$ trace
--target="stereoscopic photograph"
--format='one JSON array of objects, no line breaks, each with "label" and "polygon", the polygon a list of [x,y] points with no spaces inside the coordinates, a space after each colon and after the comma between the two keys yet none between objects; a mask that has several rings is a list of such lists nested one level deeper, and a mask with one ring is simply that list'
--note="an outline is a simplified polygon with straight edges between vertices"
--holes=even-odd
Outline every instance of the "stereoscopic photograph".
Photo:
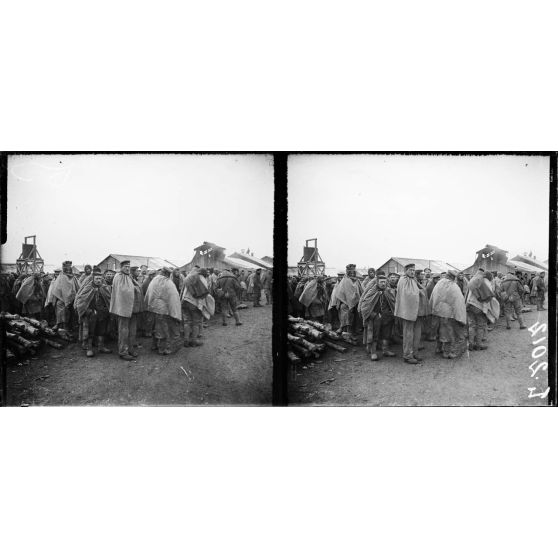
[{"label": "stereoscopic photograph", "polygon": [[8,200],[7,243],[2,246],[0,285],[1,316],[7,361],[5,404],[13,406],[61,405],[271,405],[272,381],[271,331],[272,327],[274,157],[270,155],[103,154],[8,155]]},{"label": "stereoscopic photograph", "polygon": [[289,213],[288,310],[289,405],[451,406],[491,406],[548,405],[549,381],[548,358],[549,156],[488,155],[317,155],[289,155],[288,166]]}]

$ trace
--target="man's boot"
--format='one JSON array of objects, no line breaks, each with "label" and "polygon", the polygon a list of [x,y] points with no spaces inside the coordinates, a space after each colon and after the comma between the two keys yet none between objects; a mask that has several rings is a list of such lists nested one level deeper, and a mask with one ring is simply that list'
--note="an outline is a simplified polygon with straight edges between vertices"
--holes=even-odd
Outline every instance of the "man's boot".
[{"label": "man's boot", "polygon": [[524,323],[523,315],[521,313],[518,315],[518,319],[520,327],[519,329],[526,329],[526,327]]},{"label": "man's boot", "polygon": [[102,353],[107,354],[112,353],[112,350],[104,346],[104,338],[103,336],[99,336],[98,339],[98,344],[99,352]]},{"label": "man's boot", "polygon": [[166,339],[161,339],[159,343],[159,347],[158,354],[161,355],[170,355],[171,353],[170,347],[170,343],[168,338],[164,338]]},{"label": "man's boot", "polygon": [[377,342],[374,341],[374,342],[370,344],[370,357],[371,361],[376,361],[378,360],[378,356],[376,352]]},{"label": "man's boot", "polygon": [[88,357],[92,357],[94,356],[93,347],[93,337],[89,337],[87,340],[87,349],[86,356]]},{"label": "man's boot", "polygon": [[188,347],[190,346],[190,342],[192,335],[192,329],[193,329],[191,325],[187,323],[185,323],[184,328],[184,341],[183,345],[184,347]]},{"label": "man's boot", "polygon": [[198,325],[194,325],[196,326],[192,326],[192,335],[190,341],[190,346],[193,347],[202,346],[203,342],[198,339],[199,334],[202,328]]},{"label": "man's boot", "polygon": [[236,309],[233,311],[233,315],[235,319],[235,325],[238,326],[242,325],[242,323],[240,320],[239,314],[237,310]]},{"label": "man's boot", "polygon": [[489,347],[487,345],[482,342],[482,332],[475,337],[475,349],[478,350],[485,350]]},{"label": "man's boot", "polygon": [[389,341],[387,340],[382,340],[382,352],[383,356],[389,357],[393,357],[397,355],[394,353],[389,350]]}]

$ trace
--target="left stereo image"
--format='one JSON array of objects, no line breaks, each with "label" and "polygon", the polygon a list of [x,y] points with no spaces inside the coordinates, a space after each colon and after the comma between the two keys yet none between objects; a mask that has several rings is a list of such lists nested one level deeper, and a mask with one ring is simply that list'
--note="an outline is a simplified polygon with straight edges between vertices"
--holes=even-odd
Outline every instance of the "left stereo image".
[{"label": "left stereo image", "polygon": [[272,327],[274,156],[262,154],[11,154],[4,160],[7,201],[6,243],[2,245],[0,283],[1,324],[4,347],[2,403],[9,406],[131,406],[272,405]]}]

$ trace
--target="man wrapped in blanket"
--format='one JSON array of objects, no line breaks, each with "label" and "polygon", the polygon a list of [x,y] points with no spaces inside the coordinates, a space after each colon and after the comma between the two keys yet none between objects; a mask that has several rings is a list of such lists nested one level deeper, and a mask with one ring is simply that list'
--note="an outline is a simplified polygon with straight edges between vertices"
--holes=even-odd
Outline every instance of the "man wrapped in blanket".
[{"label": "man wrapped in blanket", "polygon": [[62,272],[52,284],[52,289],[50,292],[50,299],[47,295],[47,304],[50,300],[54,307],[56,316],[56,328],[67,330],[73,323],[73,305],[76,294],[79,288],[77,280],[74,276],[72,269],[72,261],[65,261],[62,265]]},{"label": "man wrapped in blanket", "polygon": [[437,344],[436,353],[442,354],[444,358],[451,359],[458,358],[465,348],[464,344],[465,336],[464,331],[467,321],[467,316],[464,297],[460,287],[456,282],[457,272],[453,270],[448,270],[446,278],[440,279],[433,288],[430,300],[431,314],[436,317],[437,337]]},{"label": "man wrapped in blanket", "polygon": [[389,350],[389,341],[392,335],[394,323],[394,312],[395,306],[396,290],[388,286],[388,282],[383,272],[379,272],[377,278],[374,282],[369,282],[360,299],[358,306],[358,311],[362,316],[364,329],[363,336],[364,343],[372,361],[377,361],[378,357],[377,348],[380,341],[382,346],[382,356],[391,357],[396,355]]},{"label": "man wrapped in blanket", "polygon": [[298,301],[307,309],[305,313],[306,317],[320,322],[324,322],[324,317],[327,311],[329,302],[326,291],[323,276],[318,276],[307,281]]},{"label": "man wrapped in blanket", "polygon": [[174,341],[179,338],[178,326],[181,322],[182,318],[182,314],[179,295],[174,282],[171,277],[171,270],[165,266],[161,271],[161,274],[156,276],[150,281],[145,295],[144,306],[150,314],[154,315],[154,325],[151,349],[161,355],[170,355],[176,348]]},{"label": "man wrapped in blanket", "polygon": [[88,280],[83,283],[76,295],[74,305],[79,321],[82,346],[86,351],[86,357],[94,357],[93,342],[94,338],[97,338],[98,347],[99,353],[111,353],[112,351],[105,347],[105,337],[109,320],[109,312],[111,297],[111,289],[104,281],[103,275],[98,268],[92,274],[92,280]]},{"label": "man wrapped in blanket", "polygon": [[362,292],[362,287],[356,275],[356,265],[350,264],[346,266],[346,273],[333,290],[329,305],[329,308],[335,307],[338,311],[340,326],[341,331],[348,335],[354,335],[355,329],[355,321],[357,314],[357,308]]}]

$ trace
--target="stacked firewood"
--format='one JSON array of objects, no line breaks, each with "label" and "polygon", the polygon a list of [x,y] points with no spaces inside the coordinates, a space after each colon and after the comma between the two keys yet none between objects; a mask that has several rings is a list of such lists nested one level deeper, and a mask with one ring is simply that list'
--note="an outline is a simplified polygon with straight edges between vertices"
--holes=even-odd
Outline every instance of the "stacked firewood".
[{"label": "stacked firewood", "polygon": [[71,341],[70,335],[63,330],[55,330],[49,327],[46,321],[41,321],[19,315],[2,312],[0,318],[5,334],[6,353],[8,360],[17,360],[24,359],[30,356],[35,356],[43,345],[47,345],[61,350],[66,344],[59,341],[67,342]]},{"label": "stacked firewood", "polygon": [[356,345],[356,343],[350,336],[334,332],[328,329],[325,325],[318,322],[288,316],[288,331],[287,335],[288,345],[288,358],[292,364],[296,364],[300,363],[302,359],[319,358],[322,352],[329,348],[341,353],[345,353],[348,348],[340,344],[340,342]]}]

